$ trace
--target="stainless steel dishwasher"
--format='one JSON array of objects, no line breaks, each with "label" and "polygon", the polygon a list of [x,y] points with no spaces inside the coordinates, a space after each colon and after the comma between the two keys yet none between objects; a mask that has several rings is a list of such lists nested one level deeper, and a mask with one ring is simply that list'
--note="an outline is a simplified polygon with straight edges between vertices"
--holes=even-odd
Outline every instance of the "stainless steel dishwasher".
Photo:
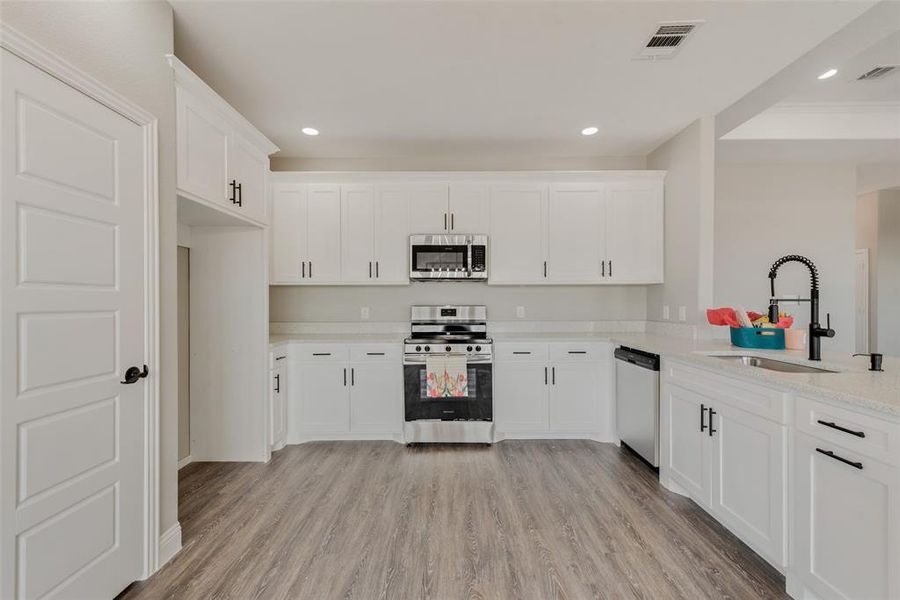
[{"label": "stainless steel dishwasher", "polygon": [[616,349],[614,353],[616,360],[616,419],[618,435],[620,440],[655,468],[659,467],[659,378],[660,356],[622,346]]}]

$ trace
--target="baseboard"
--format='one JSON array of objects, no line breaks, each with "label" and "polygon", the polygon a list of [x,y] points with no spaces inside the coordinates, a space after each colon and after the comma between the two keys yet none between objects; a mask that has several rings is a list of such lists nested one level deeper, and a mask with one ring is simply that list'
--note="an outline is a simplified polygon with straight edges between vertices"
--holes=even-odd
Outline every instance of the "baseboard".
[{"label": "baseboard", "polygon": [[158,560],[160,569],[180,551],[182,546],[181,539],[181,530],[180,523],[177,522],[161,535],[159,539]]},{"label": "baseboard", "polygon": [[193,455],[189,455],[178,461],[177,465],[177,469],[179,470],[191,463],[193,462]]}]

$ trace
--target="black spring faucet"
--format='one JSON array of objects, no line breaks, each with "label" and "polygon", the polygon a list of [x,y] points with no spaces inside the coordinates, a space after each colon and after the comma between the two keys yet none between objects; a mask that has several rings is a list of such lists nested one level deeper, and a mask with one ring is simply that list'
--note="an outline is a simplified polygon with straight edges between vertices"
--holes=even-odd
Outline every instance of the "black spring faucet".
[{"label": "black spring faucet", "polygon": [[[769,323],[777,323],[779,319],[778,301],[790,301],[799,302],[806,301],[810,302],[809,347],[809,360],[821,361],[821,337],[835,337],[835,332],[830,326],[830,312],[827,316],[827,324],[824,328],[819,325],[819,297],[818,272],[814,264],[809,258],[798,255],[787,255],[775,261],[770,270],[768,276],[770,280],[771,297],[768,312]],[[799,262],[805,265],[810,270],[811,282],[810,298],[806,299],[777,299],[775,292],[775,279],[779,268],[789,262]]]}]

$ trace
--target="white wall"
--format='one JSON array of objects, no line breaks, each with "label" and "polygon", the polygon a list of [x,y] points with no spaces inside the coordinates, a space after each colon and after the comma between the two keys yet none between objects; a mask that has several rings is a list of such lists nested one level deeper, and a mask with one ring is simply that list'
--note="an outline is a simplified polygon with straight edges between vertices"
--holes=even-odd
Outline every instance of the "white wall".
[{"label": "white wall", "polygon": [[855,249],[868,249],[869,271],[869,349],[877,351],[878,346],[878,328],[877,324],[878,306],[878,279],[877,275],[878,253],[878,221],[879,193],[875,191],[858,196],[856,204],[855,243]]},{"label": "white wall", "polygon": [[678,319],[678,306],[685,306],[689,323],[705,322],[705,309],[711,305],[713,297],[713,225],[715,162],[714,119],[707,117],[696,121],[652,152],[647,158],[647,169],[667,170],[665,185],[665,284],[650,286],[647,299],[647,319],[656,321],[663,320],[663,305],[670,306],[671,321]]},{"label": "white wall", "polygon": [[46,47],[158,117],[159,167],[160,316],[161,364],[151,366],[158,375],[161,395],[160,496],[160,532],[167,531],[177,520],[177,316],[176,279],[175,123],[173,74],[163,56],[173,51],[173,10],[167,2],[157,1],[128,2],[32,2],[5,1],[1,4],[3,21]]},{"label": "white wall", "polygon": [[387,322],[405,322],[409,320],[409,307],[413,304],[482,304],[487,305],[489,320],[516,320],[516,306],[525,306],[527,320],[643,320],[646,315],[646,288],[642,286],[493,286],[479,283],[458,283],[424,282],[399,287],[293,286],[270,286],[270,320],[274,322],[351,322],[360,320],[360,307],[370,306],[370,321]]},{"label": "white wall", "polygon": [[857,166],[857,193],[862,194],[890,188],[900,187],[900,156],[893,162],[861,164]]},{"label": "white wall", "polygon": [[[719,165],[716,175],[715,253],[715,304],[719,306],[741,305],[764,313],[769,297],[768,271],[773,262],[785,254],[799,254],[809,257],[818,267],[820,278],[820,322],[825,323],[825,312],[830,312],[837,337],[823,342],[823,350],[852,352],[855,344],[854,290],[855,272],[854,263],[856,192],[855,164],[780,164],[737,164]],[[807,298],[810,286],[808,269],[799,264],[788,264],[779,269],[775,292],[780,295],[794,294]],[[804,305],[784,305],[786,311],[795,314],[801,325],[809,323],[809,308]]]},{"label": "white wall", "polygon": [[878,310],[877,323],[877,345],[874,350],[890,356],[900,356],[900,190],[879,191],[878,224],[877,301]]}]

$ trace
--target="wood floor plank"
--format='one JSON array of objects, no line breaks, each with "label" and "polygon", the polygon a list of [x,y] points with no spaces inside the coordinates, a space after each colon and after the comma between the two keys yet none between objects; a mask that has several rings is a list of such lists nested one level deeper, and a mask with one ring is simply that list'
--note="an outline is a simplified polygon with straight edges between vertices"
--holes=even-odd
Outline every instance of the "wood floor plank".
[{"label": "wood floor plank", "polygon": [[783,577],[692,502],[662,489],[654,473],[626,450],[592,441],[505,441],[491,447],[457,446],[404,446],[389,442],[316,442],[288,447],[274,454],[270,463],[193,463],[179,473],[179,510],[183,541],[183,550],[151,579],[133,585],[120,595],[121,600],[226,598],[241,599],[503,599],[507,598],[610,599],[785,598]]}]

